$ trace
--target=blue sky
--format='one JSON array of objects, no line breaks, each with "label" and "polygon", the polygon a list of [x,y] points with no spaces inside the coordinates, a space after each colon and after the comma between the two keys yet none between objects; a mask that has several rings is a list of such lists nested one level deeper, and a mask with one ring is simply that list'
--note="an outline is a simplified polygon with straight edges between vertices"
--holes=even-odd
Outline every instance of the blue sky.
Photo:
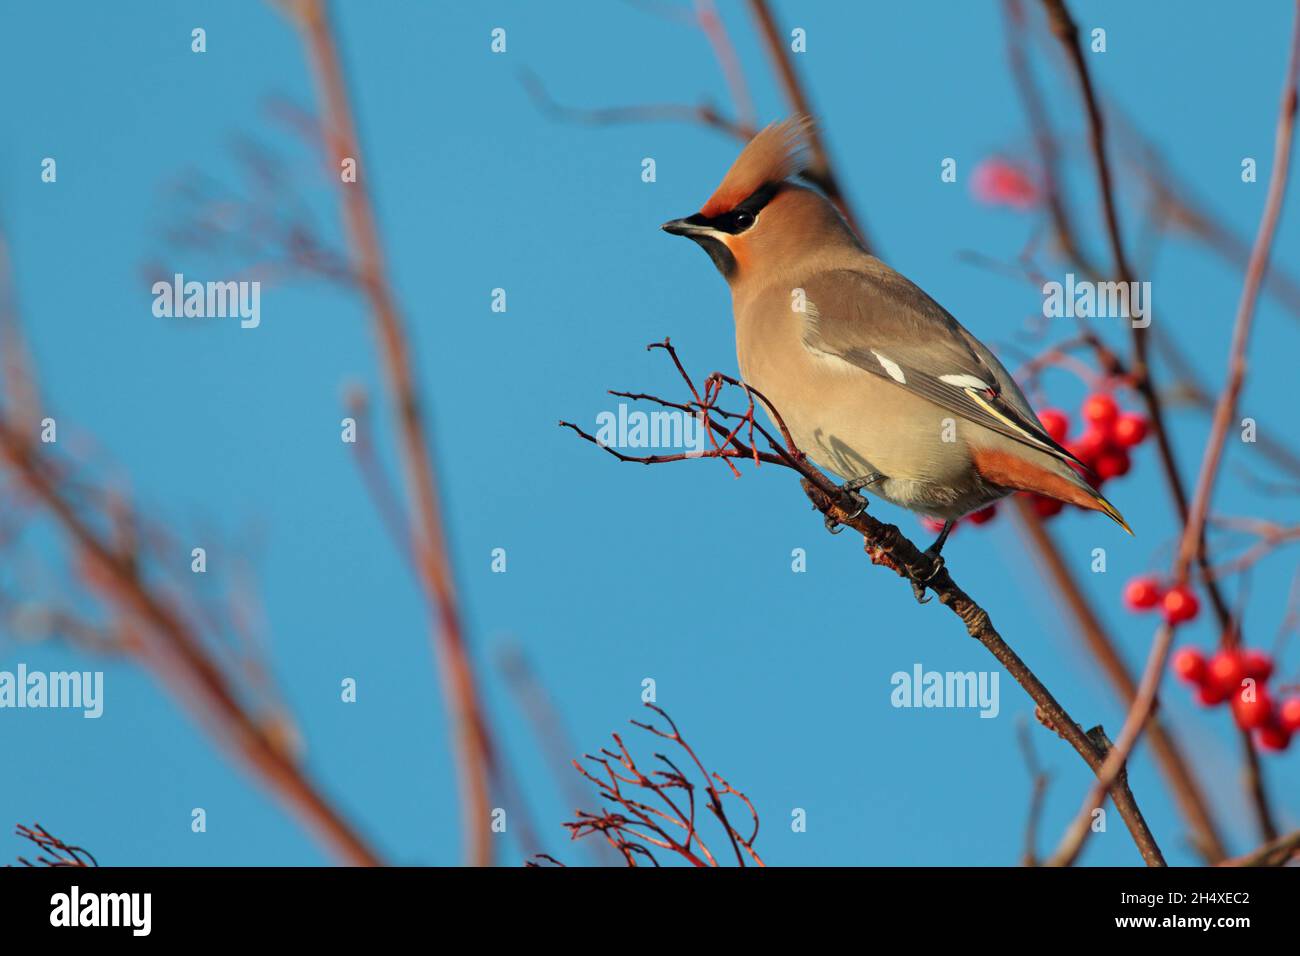
[{"label": "blue sky", "polygon": [[[586,128],[542,115],[520,85],[521,70],[535,70],[556,100],[577,107],[728,99],[703,35],[629,3],[339,3],[336,10],[370,185],[428,401],[466,613],[497,733],[554,854],[580,863],[560,824],[572,813],[494,661],[505,646],[522,646],[561,712],[575,748],[595,749],[637,717],[645,677],[706,761],[754,799],[764,823],[758,847],[770,864],[1015,864],[1031,785],[1015,737],[1032,704],[1003,674],[1000,714],[892,708],[890,675],[899,670],[992,670],[994,662],[937,603],[922,608],[890,573],[869,567],[850,535],[827,536],[790,475],[766,468],[737,480],[714,461],[645,468],[619,464],[555,426],[561,417],[593,425],[612,388],[676,391],[668,364],[643,346],[670,334],[692,369],[736,371],[727,288],[697,248],[661,234],[658,223],[698,209],[735,155],[736,143],[713,131],[669,122]],[[271,663],[306,737],[309,770],[391,861],[450,864],[462,858],[452,757],[421,595],[393,549],[337,433],[347,382],[382,394],[368,317],[359,298],[316,281],[265,286],[260,328],[155,319],[144,264],[163,259],[200,278],[229,278],[210,258],[168,246],[163,233],[176,212],[165,188],[195,171],[240,183],[230,144],[241,135],[274,150],[329,243],[341,241],[334,191],[316,156],[266,110],[276,97],[314,110],[309,69],[293,27],[267,3],[6,3],[0,70],[12,90],[0,137],[0,212],[45,399],[64,436],[91,436],[142,506],[186,544],[174,557],[183,571],[190,541],[209,543],[210,562],[251,561],[267,616]],[[1042,305],[1033,286],[966,262],[967,250],[1011,261],[1030,236],[1033,218],[975,204],[965,178],[982,157],[1031,148],[1004,58],[1001,9],[993,3],[776,4],[782,26],[806,28],[809,51],[798,59],[850,196],[890,261],[991,344],[1013,341]],[[2,639],[0,669],[104,667],[105,716],[93,722],[67,711],[0,711],[9,785],[0,789],[0,825],[37,820],[115,864],[315,864],[331,859],[135,665]],[[1074,3],[1081,24],[1107,28],[1108,52],[1089,58],[1095,77],[1231,227],[1252,236],[1268,176],[1289,6]],[[961,528],[946,549],[950,569],[1076,718],[1118,732],[1124,712],[1071,633],[1008,515],[981,529]],[[1131,540],[1099,516],[1065,514],[1052,528],[1130,662],[1144,661],[1154,622],[1123,613],[1118,595],[1131,574],[1167,566],[1175,528],[1151,447],[1140,449],[1133,473],[1107,490],[1139,533]],[[1240,278],[1202,250],[1173,238],[1151,268],[1156,307],[1205,377],[1220,381]],[[1254,845],[1235,737],[1225,712],[1202,713],[1172,681],[1162,703],[1238,851]],[[1245,407],[1270,435],[1298,443],[1291,385],[1300,324],[1270,299],[1261,301]],[[1077,101],[1046,42],[1035,59],[1063,135],[1077,216],[1103,251]],[[1042,834],[1050,846],[1082,800],[1089,774],[1065,744],[1036,732],[1037,754],[1054,774]],[[1295,555],[1283,553],[1259,567],[1250,581],[1247,640],[1269,647],[1281,623]],[[1171,863],[1194,862],[1167,791],[1143,749],[1130,772],[1134,790]],[[1293,521],[1293,499],[1260,497],[1241,473],[1273,474],[1240,446],[1231,452],[1215,510]],[[721,2],[763,120],[786,113],[742,5]],[[1299,824],[1300,755],[1263,760],[1283,827]],[[1139,858],[1116,817],[1088,847],[1086,863],[1133,864]],[[1203,417],[1176,412],[1173,437],[1189,477],[1208,429]],[[1294,263],[1300,237],[1293,190],[1276,244],[1276,261]],[[1048,381],[1054,403],[1077,406],[1081,389],[1062,374]],[[925,538],[913,517],[877,502],[872,511]],[[1140,222],[1139,196],[1124,193],[1121,212],[1131,236]],[[1204,647],[1215,638],[1204,617],[1182,636]],[[1239,181],[1242,156],[1260,160],[1260,184]],[[958,159],[960,183],[939,182],[942,158]],[[358,703],[339,703],[339,680],[358,680]],[[507,29],[508,53],[489,53],[491,28]],[[1088,573],[1096,546],[1108,549],[1108,573]],[[57,184],[39,181],[44,156],[58,159]],[[207,809],[208,833],[190,832],[191,808]],[[190,52],[192,27],[206,28],[208,53]],[[508,573],[490,573],[492,549],[507,549]],[[508,312],[489,310],[494,287],[508,290]],[[793,548],[806,549],[807,572],[791,573]],[[807,832],[791,832],[794,807],[807,810]],[[657,182],[640,180],[645,156],[656,158]],[[518,847],[502,837],[502,862],[519,861]],[[60,591],[58,565],[36,586]],[[1283,671],[1300,667],[1293,643]]]}]

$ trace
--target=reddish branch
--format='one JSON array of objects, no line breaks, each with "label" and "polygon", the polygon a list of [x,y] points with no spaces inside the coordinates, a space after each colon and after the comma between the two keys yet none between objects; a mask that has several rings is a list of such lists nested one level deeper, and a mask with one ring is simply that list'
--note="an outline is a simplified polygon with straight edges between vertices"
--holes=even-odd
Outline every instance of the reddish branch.
[{"label": "reddish branch", "polygon": [[[1131,706],[1137,694],[1137,682],[1094,607],[1072,574],[1048,528],[1037,516],[1028,498],[1015,496],[1016,513],[1031,543],[1042,559],[1041,568],[1060,593],[1075,622],[1076,629],[1106,678],[1115,690],[1126,708]],[[1157,715],[1152,715],[1147,731],[1155,758],[1180,810],[1191,828],[1191,841],[1207,862],[1216,863],[1224,859],[1227,854],[1205,795],[1173,733]]]},{"label": "reddish branch", "polygon": [[[779,30],[766,0],[749,0],[749,7],[780,85],[792,112],[809,117],[815,116],[810,100],[794,67],[787,38]],[[868,251],[874,251],[863,222],[859,219],[845,196],[837,173],[831,161],[820,131],[814,123],[809,133],[809,152],[811,163],[804,176],[818,186],[835,205]]]},{"label": "reddish branch", "polygon": [[[1043,720],[1075,749],[1095,773],[1101,770],[1106,754],[1070,716],[995,629],[987,612],[954,582],[948,570],[916,547],[897,527],[878,521],[863,508],[860,499],[845,492],[810,464],[792,440],[778,412],[761,393],[721,373],[710,375],[703,390],[697,388],[667,340],[648,347],[666,350],[690,391],[693,400],[680,403],[648,395],[637,396],[664,406],[701,415],[701,425],[716,439],[712,446],[700,453],[660,456],[632,456],[606,446],[573,423],[560,423],[620,460],[652,464],[696,458],[720,458],[733,467],[736,459],[775,464],[794,470],[801,476],[803,489],[816,508],[835,524],[851,527],[864,537],[864,549],[872,563],[887,567],[908,580],[919,599],[928,588],[963,622],[968,633],[982,643],[1033,699]],[[1147,865],[1164,865],[1163,858],[1125,779],[1114,779],[1107,788]],[[748,406],[746,413],[728,411],[717,405],[721,387],[709,388],[710,381],[744,390]],[[776,424],[780,439],[754,419],[754,399],[761,401]],[[761,450],[755,435],[767,446]]]},{"label": "reddish branch", "polygon": [[[634,720],[630,723],[676,745],[701,778],[703,795],[698,794],[701,785],[664,753],[653,754],[661,769],[643,771],[619,734],[612,735],[617,750],[602,748],[598,755],[583,755],[591,769],[573,760],[576,771],[597,787],[600,798],[619,809],[602,808],[600,812],[577,810],[577,820],[564,824],[575,840],[598,833],[621,854],[628,867],[644,862],[659,867],[654,848],[675,854],[697,867],[718,867],[726,857],[710,848],[700,830],[705,810],[723,830],[738,866],[765,865],[754,847],[759,831],[759,819],[752,802],[717,773],[710,773],[664,709],[648,701],[645,705],[670,725],[668,730]],[[727,796],[742,804],[753,824],[747,835],[731,822],[726,807]]]},{"label": "reddish branch", "polygon": [[1022,859],[1023,866],[1033,867],[1038,865],[1037,842],[1037,835],[1051,775],[1041,767],[1034,750],[1028,722],[1021,719],[1017,728],[1017,737],[1026,765],[1031,777],[1031,793],[1028,811],[1026,816],[1025,843]]},{"label": "reddish branch", "polygon": [[1300,855],[1300,829],[1268,842],[1250,853],[1226,861],[1220,865],[1247,867],[1268,866],[1272,867],[1283,866]]},{"label": "reddish branch", "polygon": [[[1267,268],[1288,179],[1297,105],[1297,73],[1300,68],[1300,3],[1297,4],[1276,132],[1273,164],[1265,206],[1253,247],[1234,324],[1227,381],[1219,396],[1196,487],[1195,497],[1181,536],[1171,576],[1176,583],[1186,584],[1193,562],[1202,554],[1208,513],[1228,432],[1234,419],[1246,371],[1246,357],[1257,299]],[[1155,705],[1158,689],[1172,646],[1174,629],[1167,623],[1158,629],[1138,693],[1127,717],[1118,742],[1056,854],[1056,861],[1067,864],[1076,859],[1089,832],[1088,819],[1105,794],[1104,785],[1120,773]],[[1270,816],[1262,816],[1267,837],[1272,839]]]},{"label": "reddish branch", "polygon": [[[215,733],[293,813],[305,822],[344,862],[374,866],[381,862],[375,852],[316,786],[286,746],[283,720],[268,721],[246,703],[247,687],[212,652],[203,635],[203,615],[183,607],[180,588],[171,589],[147,576],[145,549],[159,534],[141,523],[122,496],[103,491],[68,464],[47,454],[54,447],[34,442],[34,397],[39,394],[35,372],[21,334],[16,309],[4,308],[4,337],[5,401],[0,408],[0,461],[15,477],[19,488],[50,515],[69,543],[87,585],[106,604],[113,619],[113,632],[101,638],[101,631],[56,613],[51,624],[63,633],[86,636],[97,649],[133,653],[154,670],[177,699]],[[8,288],[9,276],[5,261],[0,263],[0,281]]]},{"label": "reddish branch", "polygon": [[227,743],[294,812],[304,819],[348,863],[378,866],[380,859],[313,784],[291,754],[281,744],[280,737],[244,705],[239,688],[207,648],[195,623],[144,577],[140,552],[122,550],[121,544],[97,530],[95,519],[78,506],[70,489],[76,484],[61,477],[69,470],[36,453],[32,439],[6,419],[0,421],[0,458],[22,481],[27,491],[41,503],[65,533],[95,589],[125,619],[137,623],[143,659],[157,670],[179,701],[220,732],[217,738]]},{"label": "reddish branch", "polygon": [[[1136,279],[1126,254],[1119,222],[1111,168],[1107,155],[1106,127],[1084,55],[1077,26],[1063,0],[1043,0],[1051,30],[1060,43],[1080,91],[1089,131],[1089,145],[1098,183],[1106,234],[1111,251],[1114,279],[1129,284]],[[1149,363],[1150,329],[1134,326],[1132,330],[1133,357],[1125,369],[1112,369],[1115,374],[1123,373],[1145,404],[1162,467],[1181,524],[1185,526],[1189,516],[1189,499],[1176,459],[1166,423],[1162,399],[1152,375]],[[1220,590],[1213,581],[1206,588],[1222,631],[1235,633],[1230,626],[1231,614]],[[1208,568],[1203,539],[1198,542],[1198,560],[1204,568]],[[1068,222],[1057,221],[1058,236],[1068,232]],[[1090,272],[1096,272],[1079,256],[1078,261]]]},{"label": "reddish branch", "polygon": [[531,72],[525,71],[519,76],[525,89],[541,111],[557,120],[599,126],[636,122],[674,121],[695,123],[717,130],[742,141],[752,138],[757,131],[755,127],[744,122],[727,117],[711,104],[703,103],[697,106],[675,103],[662,103],[592,108],[580,108],[564,105],[552,98],[539,78]]},{"label": "reddish branch", "polygon": [[[1051,29],[1066,52],[1069,65],[1079,87],[1088,122],[1091,152],[1101,191],[1104,217],[1118,281],[1132,281],[1119,229],[1109,164],[1106,153],[1105,126],[1083,53],[1076,24],[1062,0],[1043,0]],[[1091,334],[1099,362],[1111,375],[1129,382],[1145,403],[1164,475],[1181,525],[1186,528],[1190,518],[1189,498],[1175,459],[1164,414],[1163,402],[1152,375],[1148,358],[1149,344],[1154,337],[1150,328],[1132,328],[1133,358],[1127,365]],[[1220,587],[1212,575],[1203,536],[1196,543],[1196,561],[1205,579],[1205,588],[1219,627],[1221,642],[1228,647],[1241,643],[1241,626],[1234,620]],[[1240,737],[1246,766],[1246,787],[1253,803],[1260,828],[1266,839],[1275,835],[1271,809],[1262,778],[1258,754],[1250,734],[1242,730]],[[1076,263],[1093,278],[1098,278],[1098,270],[1079,253],[1080,244],[1074,239],[1068,219],[1054,218],[1054,224],[1063,249],[1074,250]],[[1013,67],[1023,94],[1034,95],[1027,70],[1017,70],[1013,58]],[[1041,125],[1035,139],[1042,142],[1051,132]],[[1020,28],[1015,1],[1011,0],[1012,22]],[[1031,122],[1042,123],[1043,113],[1031,109]],[[1269,456],[1285,462],[1290,456],[1273,453]],[[1049,205],[1049,212],[1064,207]]]},{"label": "reddish branch", "polygon": [[[370,306],[384,371],[395,413],[410,523],[411,547],[419,576],[436,616],[435,641],[451,718],[456,733],[464,825],[470,862],[488,866],[492,858],[490,776],[498,772],[462,623],[453,571],[442,521],[437,478],[404,323],[387,275],[374,210],[365,184],[367,177],[363,169],[356,182],[340,185],[356,278]],[[360,159],[359,147],[342,64],[322,0],[297,0],[291,5],[314,67],[324,118],[325,137],[332,174],[337,175],[344,158]]]},{"label": "reddish branch", "polygon": [[41,854],[34,863],[21,856],[17,857],[18,864],[27,867],[43,866],[48,867],[68,867],[81,868],[98,867],[97,860],[90,852],[81,847],[68,844],[59,838],[52,835],[37,822],[30,827],[20,824],[16,826],[16,834],[34,844]]}]

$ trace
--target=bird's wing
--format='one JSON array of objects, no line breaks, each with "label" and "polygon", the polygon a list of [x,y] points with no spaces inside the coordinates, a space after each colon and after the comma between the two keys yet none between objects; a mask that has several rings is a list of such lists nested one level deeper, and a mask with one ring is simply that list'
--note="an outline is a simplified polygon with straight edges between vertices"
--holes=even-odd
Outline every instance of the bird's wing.
[{"label": "bird's wing", "polygon": [[863,269],[833,269],[817,274],[804,283],[806,305],[803,343],[813,351],[834,356],[920,396],[968,420],[1068,462],[1083,464],[1047,434],[1011,376],[991,352],[920,288],[876,260]]}]

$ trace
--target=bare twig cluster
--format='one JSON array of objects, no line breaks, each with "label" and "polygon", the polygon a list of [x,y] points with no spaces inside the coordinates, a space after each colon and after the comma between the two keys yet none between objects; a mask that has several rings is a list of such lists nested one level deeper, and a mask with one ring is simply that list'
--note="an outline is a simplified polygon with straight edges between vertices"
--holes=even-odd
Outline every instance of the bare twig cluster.
[{"label": "bare twig cluster", "polygon": [[18,865],[26,867],[67,867],[82,868],[95,867],[99,865],[93,854],[81,847],[72,845],[51,834],[37,822],[30,827],[20,824],[16,826],[16,834],[34,845],[39,854],[33,862],[22,856],[17,857]]},{"label": "bare twig cluster", "polygon": [[[654,753],[658,769],[643,770],[621,736],[613,733],[614,749],[602,748],[598,754],[585,754],[586,766],[575,760],[572,764],[579,774],[595,786],[602,801],[608,804],[598,812],[578,810],[576,820],[565,824],[574,839],[600,834],[633,868],[643,863],[660,866],[655,850],[668,852],[697,867],[717,867],[727,860],[726,852],[712,850],[701,831],[701,824],[711,817],[721,829],[738,866],[765,865],[754,846],[759,832],[759,816],[748,796],[732,787],[721,775],[709,771],[668,714],[660,707],[647,701],[646,705],[668,724],[668,730],[633,719],[633,725],[675,745],[685,757],[677,761],[663,753]],[[744,831],[731,822],[726,805],[727,797],[740,804],[749,818]],[[683,770],[679,763],[688,763],[692,769]],[[546,863],[558,862],[545,856]],[[694,772],[701,782],[691,779]]]}]

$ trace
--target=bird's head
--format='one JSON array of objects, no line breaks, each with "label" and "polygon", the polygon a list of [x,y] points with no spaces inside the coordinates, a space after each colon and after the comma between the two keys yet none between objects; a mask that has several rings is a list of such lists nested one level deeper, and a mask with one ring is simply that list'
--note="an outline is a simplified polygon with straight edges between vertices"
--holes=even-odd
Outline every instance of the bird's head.
[{"label": "bird's head", "polygon": [[830,237],[853,238],[834,208],[820,193],[791,181],[804,170],[811,119],[799,116],[763,128],[745,147],[708,201],[696,214],[664,223],[661,228],[670,234],[685,236],[699,244],[709,255],[718,269],[733,287],[750,275],[767,273],[778,264],[788,262]]}]

